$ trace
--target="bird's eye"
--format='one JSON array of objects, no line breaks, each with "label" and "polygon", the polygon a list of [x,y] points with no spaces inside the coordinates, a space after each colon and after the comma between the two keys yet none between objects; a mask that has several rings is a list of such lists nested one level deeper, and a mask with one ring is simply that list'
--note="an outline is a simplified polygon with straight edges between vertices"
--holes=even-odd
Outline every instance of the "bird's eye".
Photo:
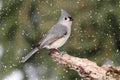
[{"label": "bird's eye", "polygon": [[67,17],[65,17],[65,20],[67,20]]}]

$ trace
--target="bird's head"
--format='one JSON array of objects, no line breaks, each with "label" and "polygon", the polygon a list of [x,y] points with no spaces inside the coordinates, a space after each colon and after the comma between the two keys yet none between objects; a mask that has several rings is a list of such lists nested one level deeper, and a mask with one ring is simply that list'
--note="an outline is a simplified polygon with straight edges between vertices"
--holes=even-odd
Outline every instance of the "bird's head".
[{"label": "bird's head", "polygon": [[58,22],[59,23],[63,25],[67,25],[66,26],[70,25],[71,27],[73,19],[70,14],[68,14],[65,10],[61,9],[61,15]]}]

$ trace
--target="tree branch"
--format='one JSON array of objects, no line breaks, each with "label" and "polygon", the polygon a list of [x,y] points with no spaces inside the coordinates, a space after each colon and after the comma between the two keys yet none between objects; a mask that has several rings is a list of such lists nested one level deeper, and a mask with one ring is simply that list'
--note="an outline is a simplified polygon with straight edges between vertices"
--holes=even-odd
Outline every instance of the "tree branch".
[{"label": "tree branch", "polygon": [[54,50],[50,50],[50,54],[53,59],[60,64],[64,65],[65,67],[69,67],[69,68],[74,70],[77,71],[80,76],[86,78],[88,80],[120,80],[120,68],[109,66],[105,66],[105,65],[101,67],[99,67],[96,63],[89,60],[85,58],[80,58],[71,56],[67,54],[60,55],[62,54],[58,53],[58,51]]}]

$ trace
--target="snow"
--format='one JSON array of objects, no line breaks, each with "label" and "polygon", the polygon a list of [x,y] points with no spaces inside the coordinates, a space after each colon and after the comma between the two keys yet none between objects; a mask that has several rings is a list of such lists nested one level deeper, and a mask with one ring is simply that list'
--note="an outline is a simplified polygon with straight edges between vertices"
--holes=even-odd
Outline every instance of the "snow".
[{"label": "snow", "polygon": [[[44,74],[46,71],[45,66],[40,65],[42,66],[34,66],[34,64],[30,63],[26,64],[25,64],[24,68],[26,75],[26,76],[28,79],[29,80],[39,80],[39,76]],[[42,75],[42,77],[43,77],[43,76]]]},{"label": "snow", "polygon": [[2,0],[0,0],[0,11],[2,9],[3,5],[3,4]]},{"label": "snow", "polygon": [[102,65],[109,65],[114,66],[114,62],[111,60],[107,58],[103,61]]},{"label": "snow", "polygon": [[18,70],[15,70],[13,71],[2,80],[23,80],[23,75],[22,71]]},{"label": "snow", "polygon": [[0,60],[2,58],[4,50],[2,45],[0,45]]},{"label": "snow", "polygon": [[118,53],[119,51],[117,48],[116,52]]}]

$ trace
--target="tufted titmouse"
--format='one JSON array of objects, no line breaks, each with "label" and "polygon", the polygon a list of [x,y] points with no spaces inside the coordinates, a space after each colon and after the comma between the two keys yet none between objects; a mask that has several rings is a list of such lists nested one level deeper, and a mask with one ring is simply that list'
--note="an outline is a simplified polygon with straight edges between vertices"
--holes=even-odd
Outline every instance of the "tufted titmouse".
[{"label": "tufted titmouse", "polygon": [[35,53],[40,49],[42,48],[51,49],[56,49],[60,47],[66,42],[69,37],[71,33],[71,27],[73,19],[70,15],[71,14],[68,14],[65,10],[61,9],[61,15],[58,21],[48,32],[42,39],[42,41],[41,39],[37,47],[33,49],[29,54],[28,52],[28,55],[24,57],[23,58],[21,62],[25,62],[26,61]]}]

